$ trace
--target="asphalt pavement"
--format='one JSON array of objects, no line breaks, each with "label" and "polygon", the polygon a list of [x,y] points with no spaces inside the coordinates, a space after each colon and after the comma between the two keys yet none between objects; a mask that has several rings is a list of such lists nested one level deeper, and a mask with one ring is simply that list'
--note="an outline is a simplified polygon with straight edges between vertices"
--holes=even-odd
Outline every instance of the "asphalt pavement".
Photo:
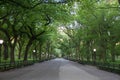
[{"label": "asphalt pavement", "polygon": [[86,65],[82,65],[75,62],[69,61],[61,58],[57,58],[49,61],[46,61],[41,63],[37,63],[31,66],[26,67],[12,70],[4,72],[0,72],[0,80],[120,80],[120,75],[113,73],[111,73],[106,71],[100,70],[93,66]]}]

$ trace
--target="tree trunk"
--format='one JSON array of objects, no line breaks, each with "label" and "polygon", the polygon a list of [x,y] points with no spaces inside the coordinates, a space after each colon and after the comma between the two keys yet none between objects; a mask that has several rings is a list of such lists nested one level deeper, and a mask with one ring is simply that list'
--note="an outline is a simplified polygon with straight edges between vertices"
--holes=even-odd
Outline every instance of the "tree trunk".
[{"label": "tree trunk", "polygon": [[113,62],[115,62],[115,52],[114,47],[112,47],[111,52],[111,57]]},{"label": "tree trunk", "polygon": [[19,47],[18,59],[21,59],[21,55],[22,47]]},{"label": "tree trunk", "polygon": [[50,50],[50,42],[48,40],[46,46],[47,53],[48,54],[47,57],[48,59],[50,54],[49,48]]},{"label": "tree trunk", "polygon": [[88,62],[89,60],[90,62],[90,51],[88,46],[86,50],[86,54],[87,58],[86,56]]},{"label": "tree trunk", "polygon": [[42,48],[40,44],[40,51],[39,56],[39,60],[41,60],[42,50],[41,52]]},{"label": "tree trunk", "polygon": [[24,61],[27,61],[29,48],[31,47],[33,39],[32,41],[31,38],[26,46],[24,56]]},{"label": "tree trunk", "polygon": [[10,61],[12,64],[15,60],[14,51],[14,46],[11,46],[10,49],[11,49],[10,52]]},{"label": "tree trunk", "polygon": [[115,62],[115,56],[114,51],[111,56],[112,56],[112,62]]},{"label": "tree trunk", "polygon": [[79,53],[79,62],[81,59],[80,50]]},{"label": "tree trunk", "polygon": [[120,0],[118,0],[119,5],[120,4]]},{"label": "tree trunk", "polygon": [[15,61],[15,56],[14,52],[17,41],[17,37],[15,37],[13,45],[11,42],[11,46],[9,47],[11,47],[10,56],[10,62],[14,63]]},{"label": "tree trunk", "polygon": [[4,47],[4,60],[7,60],[8,58],[8,46],[5,42],[3,43]]}]

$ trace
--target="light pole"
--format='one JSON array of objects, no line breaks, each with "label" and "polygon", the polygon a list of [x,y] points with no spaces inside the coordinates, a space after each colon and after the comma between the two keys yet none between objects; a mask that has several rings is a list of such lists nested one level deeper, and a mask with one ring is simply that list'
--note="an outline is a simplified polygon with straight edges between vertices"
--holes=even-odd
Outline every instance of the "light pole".
[{"label": "light pole", "polygon": [[33,62],[34,60],[36,50],[33,50]]},{"label": "light pole", "polygon": [[2,45],[4,41],[2,40],[0,40],[0,62],[0,64],[2,59],[1,58],[2,58],[1,49]]},{"label": "light pole", "polygon": [[94,64],[96,64],[96,49],[95,48],[93,49],[94,55],[93,53],[94,59]]}]

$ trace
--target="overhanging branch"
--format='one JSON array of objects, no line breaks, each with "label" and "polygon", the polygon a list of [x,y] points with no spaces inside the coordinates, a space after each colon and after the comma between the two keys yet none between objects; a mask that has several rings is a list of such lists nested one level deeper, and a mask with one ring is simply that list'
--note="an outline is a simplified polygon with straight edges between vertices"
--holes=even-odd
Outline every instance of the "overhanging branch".
[{"label": "overhanging branch", "polygon": [[58,4],[67,3],[67,1],[66,0],[64,1],[65,0],[61,1],[57,2],[58,1],[51,1],[39,0],[38,3],[35,4],[31,6],[32,5],[28,6],[21,3],[16,0],[2,0],[1,3],[3,2],[6,3],[17,6],[19,6],[26,9],[32,9],[41,4]]},{"label": "overhanging branch", "polygon": [[46,14],[46,21],[47,21],[44,26],[46,26],[50,24],[52,22],[50,17],[48,17],[50,16]]}]

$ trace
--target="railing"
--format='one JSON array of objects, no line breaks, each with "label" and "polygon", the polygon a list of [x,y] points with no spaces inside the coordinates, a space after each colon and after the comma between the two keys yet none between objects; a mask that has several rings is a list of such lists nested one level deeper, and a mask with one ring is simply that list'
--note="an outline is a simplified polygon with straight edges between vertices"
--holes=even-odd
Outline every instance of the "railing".
[{"label": "railing", "polygon": [[107,62],[100,62],[86,61],[82,61],[73,59],[69,59],[69,60],[77,62],[84,65],[87,64],[88,65],[92,65],[96,66],[100,69],[106,70],[112,72],[119,73],[120,75],[120,64]]},{"label": "railing", "polygon": [[27,61],[23,62],[25,61],[17,61],[13,63],[4,62],[0,63],[0,71],[4,71],[16,68],[18,68],[30,65],[34,64],[34,61],[31,60]]},{"label": "railing", "polygon": [[112,63],[108,63],[104,62],[106,63],[96,63],[96,66],[100,68],[101,69],[106,70],[112,72],[120,73],[120,64]]},{"label": "railing", "polygon": [[4,62],[0,63],[0,71],[6,71],[12,69],[19,68],[27,66],[32,65],[35,63],[46,61],[51,59],[45,59],[43,60],[35,60],[21,61],[16,61],[13,63],[8,62]]}]

